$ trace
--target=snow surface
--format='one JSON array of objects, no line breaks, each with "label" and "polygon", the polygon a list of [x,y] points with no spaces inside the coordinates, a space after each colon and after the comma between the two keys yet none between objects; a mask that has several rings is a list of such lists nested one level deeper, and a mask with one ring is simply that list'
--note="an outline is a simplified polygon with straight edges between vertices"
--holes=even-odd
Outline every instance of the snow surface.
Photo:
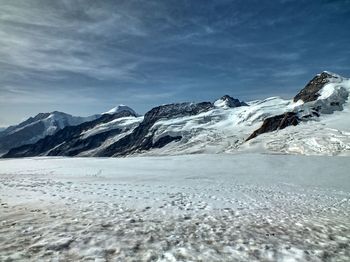
[{"label": "snow surface", "polygon": [[119,129],[124,130],[120,134],[110,137],[103,142],[99,147],[86,151],[81,152],[78,156],[94,156],[99,154],[103,150],[112,144],[116,142],[125,136],[131,133],[143,120],[143,116],[139,117],[126,117],[115,119],[109,122],[98,125],[90,129],[85,131],[81,135],[81,139],[85,139],[90,136],[115,129]]},{"label": "snow surface", "polygon": [[103,123],[83,132],[82,133],[84,139],[90,136],[94,135],[114,129],[119,128],[121,129],[126,127],[128,128],[131,126],[135,126],[140,123],[143,119],[143,117],[121,117],[123,118],[118,118],[106,123]]},{"label": "snow surface", "polygon": [[141,261],[349,261],[350,257],[350,200],[349,157],[305,156],[254,154],[203,154],[162,157],[98,158],[35,158],[0,160],[0,261]]},{"label": "snow surface", "polygon": [[230,108],[229,107],[227,104],[227,102],[222,99],[219,99],[214,102],[214,106],[219,107],[226,109]]}]

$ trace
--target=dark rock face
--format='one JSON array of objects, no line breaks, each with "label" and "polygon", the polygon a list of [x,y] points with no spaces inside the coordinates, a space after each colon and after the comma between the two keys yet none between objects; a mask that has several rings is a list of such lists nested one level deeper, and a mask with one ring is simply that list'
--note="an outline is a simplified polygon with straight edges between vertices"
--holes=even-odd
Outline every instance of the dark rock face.
[{"label": "dark rock face", "polygon": [[270,117],[265,119],[261,127],[253,132],[246,140],[247,141],[252,139],[256,137],[261,134],[274,131],[276,130],[283,129],[289,126],[295,126],[299,124],[301,120],[297,115],[296,113],[292,112],[288,112],[281,115],[278,115]]},{"label": "dark rock face", "polygon": [[85,139],[81,139],[81,133],[94,127],[100,124],[106,123],[115,119],[123,117],[136,116],[127,111],[123,111],[116,114],[104,114],[98,119],[80,124],[76,126],[68,126],[60,130],[53,135],[47,136],[33,144],[25,145],[11,149],[8,153],[3,156],[4,158],[25,157],[39,156],[47,154],[51,156],[73,156],[78,154],[83,151],[95,148],[100,145],[109,137],[120,133],[123,130],[115,129],[94,135]]},{"label": "dark rock face", "polygon": [[332,78],[333,76],[325,72],[322,72],[322,73],[316,76],[293,98],[294,102],[296,102],[299,100],[303,100],[304,102],[308,102],[315,101],[319,96],[318,92],[323,88],[323,86],[329,82],[329,78]]},{"label": "dark rock face", "polygon": [[145,114],[144,122],[150,123],[154,124],[157,120],[162,119],[167,119],[185,116],[195,115],[209,110],[213,108],[213,104],[209,102],[202,102],[200,103],[178,103],[159,106],[152,109]]},{"label": "dark rock face", "polygon": [[168,136],[160,141],[159,140],[153,145],[153,140],[154,134],[148,135],[151,128],[155,122],[161,119],[167,119],[185,116],[195,115],[209,110],[213,108],[213,104],[209,102],[203,102],[201,103],[182,103],[165,105],[156,107],[152,109],[146,113],[143,122],[137,127],[136,127],[132,133],[122,138],[115,143],[111,145],[102,152],[99,156],[120,156],[130,154],[135,152],[139,152],[151,149],[157,147],[157,148],[162,147],[169,143],[173,141],[179,141],[182,137],[172,137]]},{"label": "dark rock face", "polygon": [[63,144],[56,147],[47,154],[50,156],[75,156],[82,152],[96,148],[102,145],[105,140],[111,137],[119,134],[123,132],[123,130],[121,129],[116,128],[105,132],[99,133],[95,135],[90,136],[84,139],[76,138],[71,139],[67,139]]},{"label": "dark rock face", "polygon": [[223,100],[228,107],[232,108],[244,106],[248,106],[249,105],[244,102],[245,101],[239,101],[241,100],[232,97],[228,95],[225,95],[219,99],[222,100]]}]

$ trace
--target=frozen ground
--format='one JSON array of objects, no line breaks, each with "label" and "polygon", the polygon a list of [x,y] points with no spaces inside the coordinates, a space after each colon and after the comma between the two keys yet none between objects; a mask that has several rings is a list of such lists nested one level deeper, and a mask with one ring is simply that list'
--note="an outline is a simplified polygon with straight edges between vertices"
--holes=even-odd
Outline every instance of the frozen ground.
[{"label": "frozen ground", "polygon": [[0,261],[242,261],[349,261],[350,257],[350,174],[350,162],[348,157],[307,156],[252,154],[215,154],[162,157],[138,157],[118,159],[88,158],[44,158],[0,160]]}]

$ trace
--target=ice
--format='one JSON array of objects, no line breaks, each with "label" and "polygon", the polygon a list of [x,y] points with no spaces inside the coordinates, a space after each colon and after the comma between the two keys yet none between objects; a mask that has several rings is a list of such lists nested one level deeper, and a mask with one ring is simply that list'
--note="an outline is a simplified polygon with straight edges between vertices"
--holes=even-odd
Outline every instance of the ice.
[{"label": "ice", "polygon": [[256,154],[212,154],[154,157],[104,158],[37,158],[0,160],[0,261],[14,260],[35,261],[151,261],[348,261],[350,257],[349,247],[350,241],[350,183],[349,174],[350,162],[347,157],[307,156]]}]

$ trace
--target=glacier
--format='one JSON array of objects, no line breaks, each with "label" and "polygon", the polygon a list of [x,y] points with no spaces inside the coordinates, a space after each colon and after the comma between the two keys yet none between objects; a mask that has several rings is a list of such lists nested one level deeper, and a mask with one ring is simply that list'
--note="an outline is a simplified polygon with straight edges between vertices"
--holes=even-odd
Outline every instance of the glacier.
[{"label": "glacier", "polygon": [[350,237],[350,184],[349,173],[350,163],[346,157],[284,155],[249,153],[231,154],[205,154],[153,157],[145,156],[122,158],[85,158],[46,157],[0,160],[0,261],[48,261],[56,259],[60,261],[281,261],[348,261]]}]

